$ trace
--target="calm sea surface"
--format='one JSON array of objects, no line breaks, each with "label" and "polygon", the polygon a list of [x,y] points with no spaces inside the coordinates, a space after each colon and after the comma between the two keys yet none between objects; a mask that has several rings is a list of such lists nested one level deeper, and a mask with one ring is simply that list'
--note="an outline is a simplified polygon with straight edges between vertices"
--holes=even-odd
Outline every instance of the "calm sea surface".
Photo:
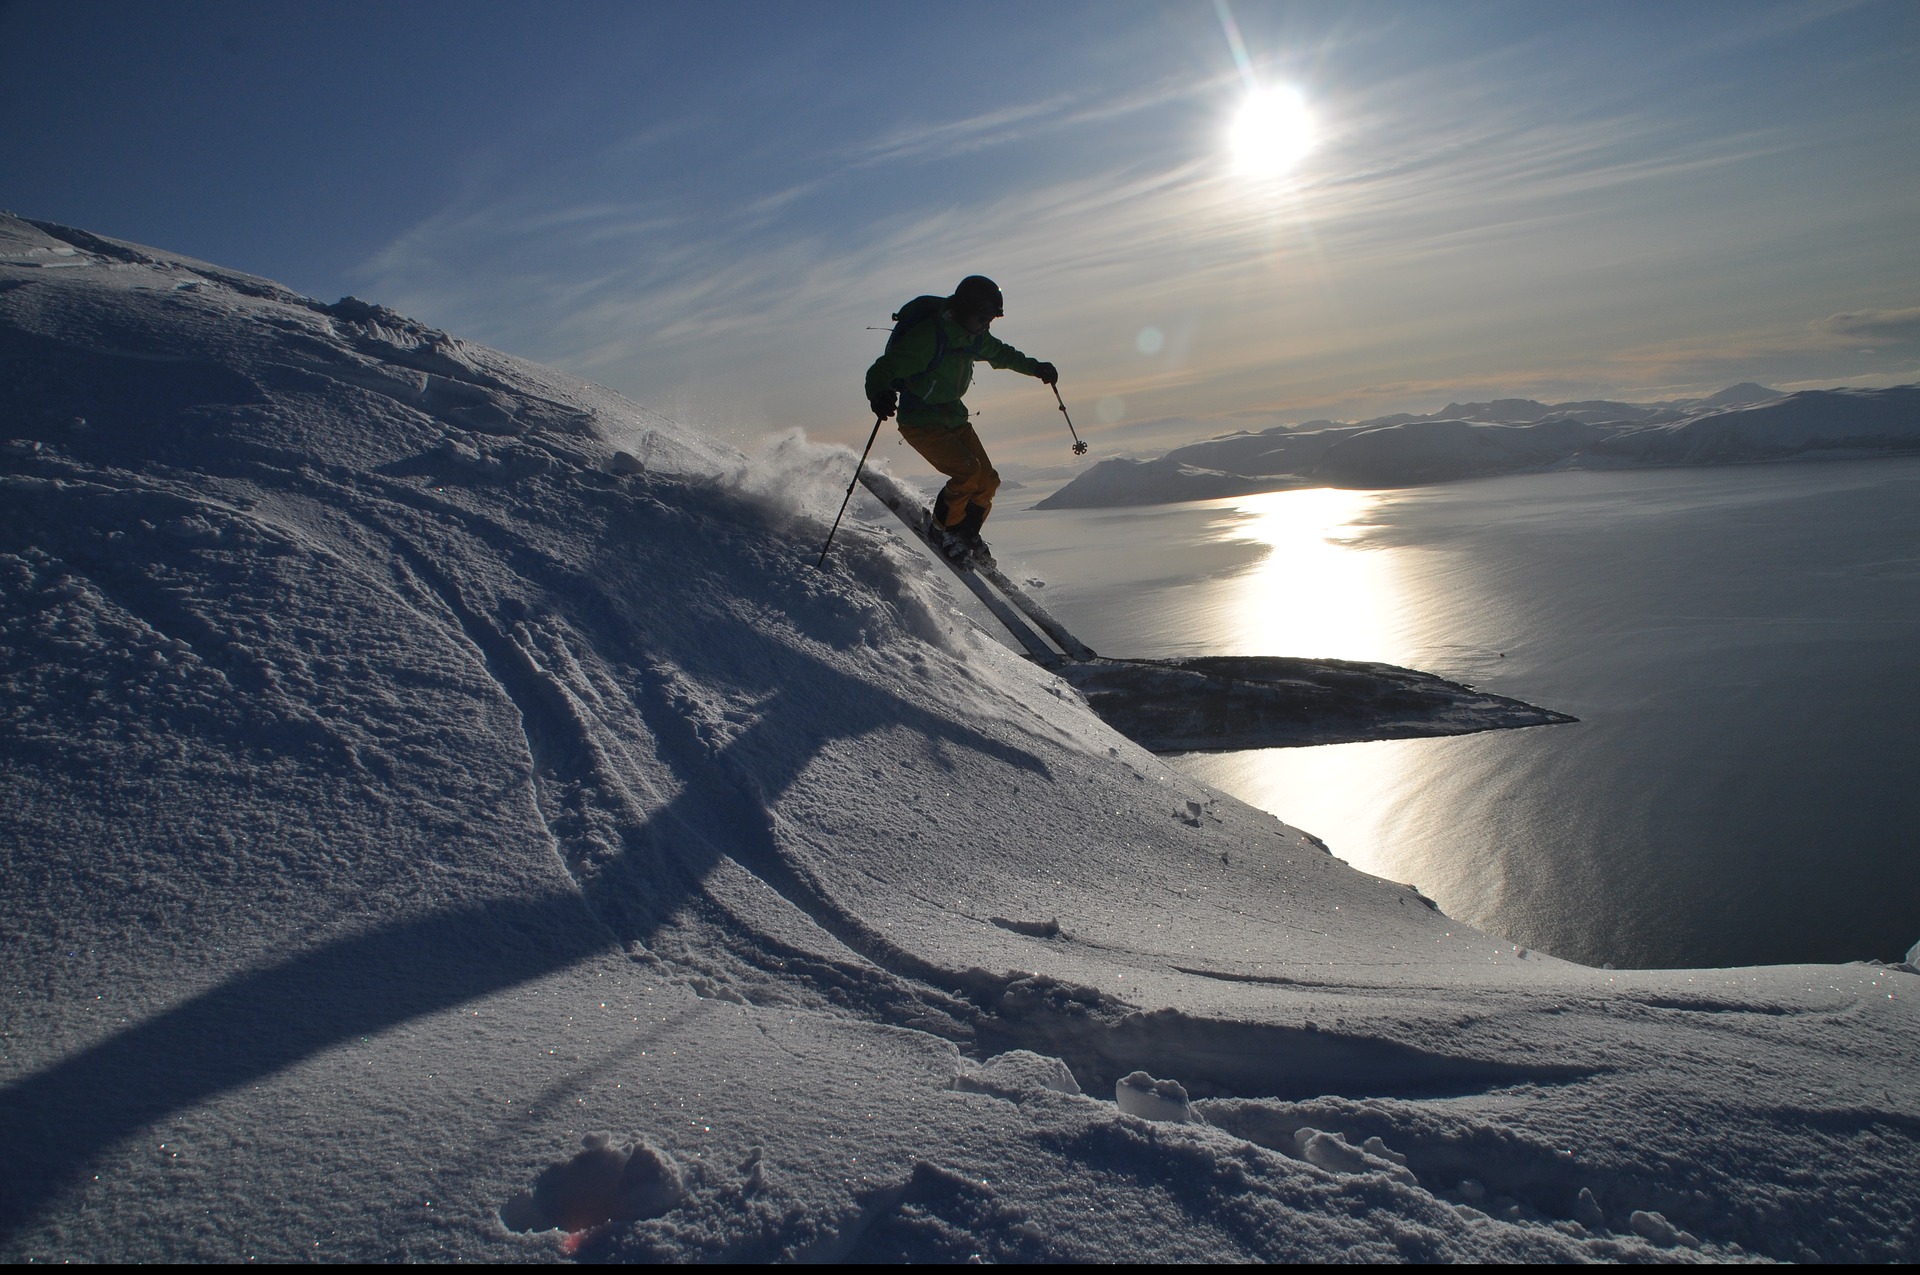
[{"label": "calm sea surface", "polygon": [[1580,724],[1450,738],[1179,757],[1181,768],[1323,837],[1336,854],[1366,871],[1417,885],[1452,914],[1529,947],[1597,966],[1700,966],[1900,957],[1920,934],[1920,530],[1920,461],[1904,459],[1517,477],[1390,492],[1299,491],[1141,509],[1033,512],[1034,492],[1007,492],[990,532],[1008,574],[1047,582],[1038,595],[1093,647],[1110,655],[1279,654],[1382,660],[1423,669],[1579,716]]}]

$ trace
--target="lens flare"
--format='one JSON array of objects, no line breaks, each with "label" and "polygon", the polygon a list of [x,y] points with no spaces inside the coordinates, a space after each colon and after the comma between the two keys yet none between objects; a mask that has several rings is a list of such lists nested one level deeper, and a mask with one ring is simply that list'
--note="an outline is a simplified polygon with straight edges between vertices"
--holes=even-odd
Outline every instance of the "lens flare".
[{"label": "lens flare", "polygon": [[1292,170],[1313,148],[1316,134],[1314,119],[1303,95],[1292,87],[1280,86],[1257,90],[1245,100],[1234,120],[1228,140],[1238,170],[1247,176],[1276,178]]}]

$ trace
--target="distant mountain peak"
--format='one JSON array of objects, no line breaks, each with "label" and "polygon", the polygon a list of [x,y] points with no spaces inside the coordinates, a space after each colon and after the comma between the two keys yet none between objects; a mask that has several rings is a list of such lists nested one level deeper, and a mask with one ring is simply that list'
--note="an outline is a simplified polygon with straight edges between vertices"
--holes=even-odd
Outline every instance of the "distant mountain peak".
[{"label": "distant mountain peak", "polygon": [[1704,406],[1744,406],[1787,396],[1784,392],[1772,389],[1754,382],[1743,382],[1724,389],[1699,401]]}]

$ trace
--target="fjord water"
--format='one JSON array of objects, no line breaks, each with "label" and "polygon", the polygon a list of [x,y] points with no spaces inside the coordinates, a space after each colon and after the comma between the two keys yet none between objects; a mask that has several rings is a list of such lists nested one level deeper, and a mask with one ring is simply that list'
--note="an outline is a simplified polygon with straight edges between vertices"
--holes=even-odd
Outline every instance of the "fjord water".
[{"label": "fjord water", "polygon": [[1048,582],[1041,596],[1094,648],[1113,655],[1272,654],[1379,660],[1416,667],[1579,716],[1579,724],[1447,738],[1178,757],[1173,764],[1321,836],[1336,854],[1368,872],[1415,884],[1452,914],[1526,947],[1590,964],[1664,968],[1900,957],[1920,934],[1920,501],[1920,459],[1535,475],[1384,492],[1296,491],[1150,508],[1040,512],[1003,505],[993,539],[1009,574]]}]

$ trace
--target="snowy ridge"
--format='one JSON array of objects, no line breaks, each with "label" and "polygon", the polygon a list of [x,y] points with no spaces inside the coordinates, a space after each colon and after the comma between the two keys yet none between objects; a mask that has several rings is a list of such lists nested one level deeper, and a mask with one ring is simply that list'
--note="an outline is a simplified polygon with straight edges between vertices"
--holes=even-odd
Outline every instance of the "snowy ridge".
[{"label": "snowy ridge", "polygon": [[1118,1259],[1562,1259],[1702,1255],[1914,1261],[1920,1245],[1904,1179],[1920,1129],[1911,1053],[1915,975],[1889,966],[1622,972],[1578,968],[1456,925],[1409,889],[1351,871],[1311,838],[1182,777],[1102,724],[1066,684],[976,631],[953,607],[949,582],[877,525],[844,526],[826,571],[808,569],[855,458],[792,437],[753,462],[599,389],[350,300],[330,305],[171,254],[7,217],[0,221],[0,832],[5,999],[0,1006],[0,1255],[12,1260]]},{"label": "snowy ridge", "polygon": [[1548,405],[1528,400],[1502,400],[1481,404],[1453,404],[1430,416],[1397,415],[1351,425],[1322,422],[1213,439],[1175,449],[1155,460],[1112,459],[1099,463],[1038,504],[1040,508],[1122,506],[1217,498],[1301,486],[1388,488],[1560,469],[1748,463],[1837,456],[1904,455],[1920,451],[1920,385],[1874,390],[1822,390],[1783,395],[1747,383],[1694,402],[1639,405],[1604,401]]}]

